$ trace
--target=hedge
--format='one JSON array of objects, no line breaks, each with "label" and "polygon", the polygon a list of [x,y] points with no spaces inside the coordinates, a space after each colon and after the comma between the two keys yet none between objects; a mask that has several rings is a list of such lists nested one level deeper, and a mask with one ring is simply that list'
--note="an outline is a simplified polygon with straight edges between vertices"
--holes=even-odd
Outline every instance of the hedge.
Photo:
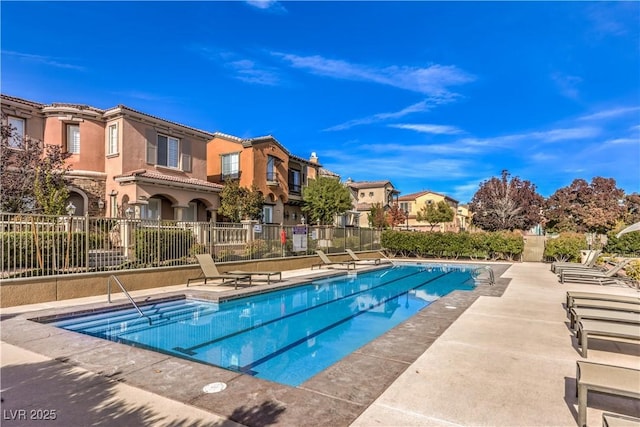
[{"label": "hedge", "polygon": [[145,265],[160,265],[166,261],[189,257],[191,253],[192,246],[196,243],[195,238],[190,230],[160,229],[137,229],[134,234],[135,244],[135,263]]},{"label": "hedge", "polygon": [[494,260],[513,260],[520,257],[524,249],[524,239],[520,233],[514,232],[471,233],[465,232],[458,233],[450,232],[414,232],[390,230],[386,230],[382,233],[381,240],[383,248],[388,251],[406,257],[463,258]]}]

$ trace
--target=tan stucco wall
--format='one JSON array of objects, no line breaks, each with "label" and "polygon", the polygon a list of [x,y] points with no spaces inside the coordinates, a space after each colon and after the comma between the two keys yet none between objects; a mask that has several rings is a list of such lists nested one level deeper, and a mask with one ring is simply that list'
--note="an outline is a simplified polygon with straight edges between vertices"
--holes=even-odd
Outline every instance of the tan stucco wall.
[{"label": "tan stucco wall", "polygon": [[[48,302],[92,296],[105,295],[106,299],[108,277],[115,273],[127,290],[132,291],[184,284],[190,278],[197,278],[200,274],[200,268],[196,265],[99,273],[86,273],[47,278],[36,278],[3,280],[0,284],[0,308]],[[233,270],[260,271],[284,271],[308,268],[315,264],[319,263],[319,258],[315,256],[300,256],[298,257],[280,258],[256,261],[241,261],[217,264],[219,271],[224,273]],[[350,259],[346,253],[328,256],[334,261],[346,261]],[[361,259],[376,257],[375,251],[368,253],[358,253]],[[120,292],[115,282],[112,286],[112,293]]]}]

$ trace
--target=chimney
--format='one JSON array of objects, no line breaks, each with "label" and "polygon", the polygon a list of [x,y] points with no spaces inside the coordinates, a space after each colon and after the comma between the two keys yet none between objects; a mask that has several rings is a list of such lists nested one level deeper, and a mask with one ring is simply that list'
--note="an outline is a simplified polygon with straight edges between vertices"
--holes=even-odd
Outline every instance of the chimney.
[{"label": "chimney", "polygon": [[310,160],[309,160],[311,163],[318,164],[318,158],[316,154],[316,152],[312,152],[311,155]]}]

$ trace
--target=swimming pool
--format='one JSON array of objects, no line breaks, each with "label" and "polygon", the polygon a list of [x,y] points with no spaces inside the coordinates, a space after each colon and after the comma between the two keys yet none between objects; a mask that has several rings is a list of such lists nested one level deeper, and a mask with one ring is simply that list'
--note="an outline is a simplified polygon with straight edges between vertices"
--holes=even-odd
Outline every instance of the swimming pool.
[{"label": "swimming pool", "polygon": [[297,386],[400,323],[409,318],[435,300],[455,290],[473,290],[476,266],[399,265],[389,268],[316,280],[308,284],[219,303],[186,298],[158,301],[139,306],[146,317],[140,317],[134,308],[71,317],[53,322],[54,326],[233,370],[288,385]]}]

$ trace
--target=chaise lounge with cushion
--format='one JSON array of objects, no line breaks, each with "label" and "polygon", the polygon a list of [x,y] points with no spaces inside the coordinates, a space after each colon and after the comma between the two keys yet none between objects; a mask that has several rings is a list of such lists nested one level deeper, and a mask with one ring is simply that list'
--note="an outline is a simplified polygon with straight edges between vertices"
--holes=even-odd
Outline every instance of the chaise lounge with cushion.
[{"label": "chaise lounge with cushion", "polygon": [[356,265],[355,261],[341,261],[337,262],[331,261],[325,253],[321,250],[316,250],[315,252],[319,257],[322,262],[314,264],[311,267],[312,271],[316,267],[320,268],[322,267],[333,268],[340,267],[345,268],[345,266],[348,271],[352,266],[355,271]]},{"label": "chaise lounge with cushion", "polygon": [[251,286],[251,275],[247,274],[238,274],[220,273],[217,268],[213,259],[209,254],[197,254],[196,257],[202,273],[197,277],[187,279],[187,288],[192,281],[204,279],[204,284],[207,284],[207,280],[220,280],[220,285],[224,285],[232,282],[237,290],[239,280],[248,280]]}]

